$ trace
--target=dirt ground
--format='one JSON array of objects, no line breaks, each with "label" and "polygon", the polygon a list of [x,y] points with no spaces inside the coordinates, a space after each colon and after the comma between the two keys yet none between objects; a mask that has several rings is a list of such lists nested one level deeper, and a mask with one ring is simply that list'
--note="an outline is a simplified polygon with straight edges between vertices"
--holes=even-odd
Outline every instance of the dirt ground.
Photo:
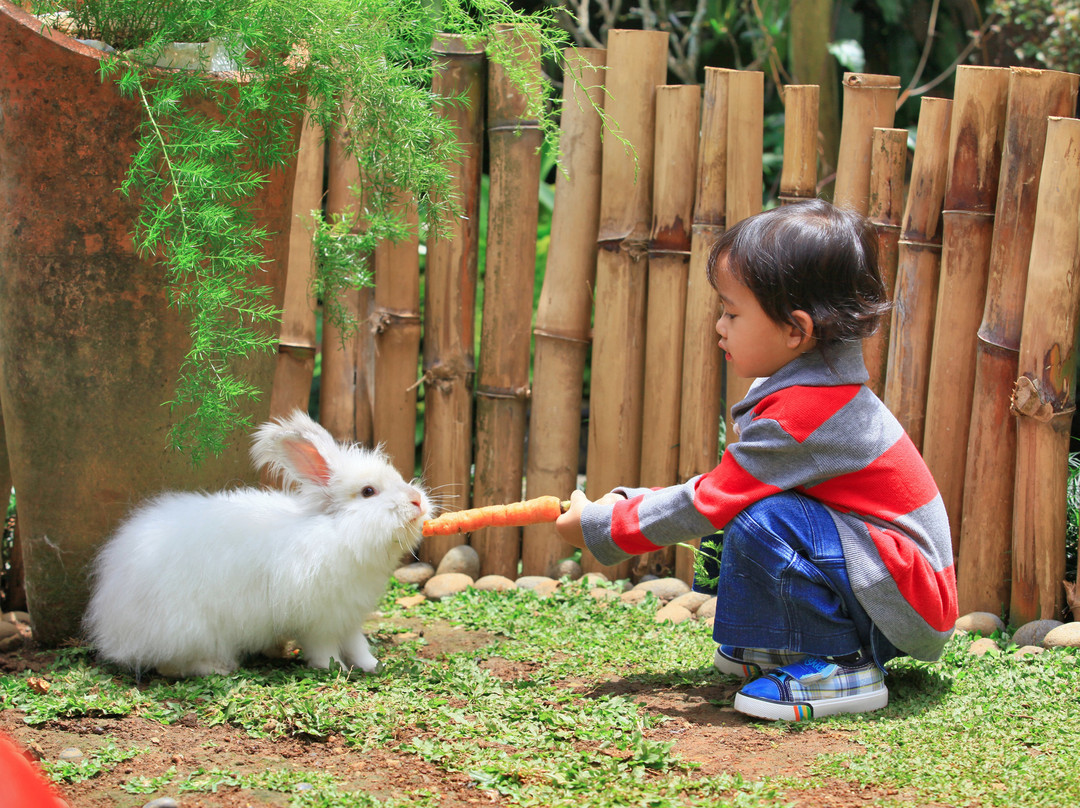
[{"label": "dirt ground", "polygon": [[[466,774],[448,772],[414,756],[379,750],[360,753],[348,747],[342,737],[257,739],[232,726],[203,726],[193,713],[168,727],[140,717],[62,719],[31,727],[23,723],[20,712],[0,708],[0,731],[42,758],[55,760],[62,749],[76,747],[89,753],[111,737],[119,748],[141,747],[150,750],[90,780],[63,788],[71,808],[139,808],[154,797],[124,793],[119,785],[134,776],[155,777],[175,768],[181,775],[199,767],[244,772],[286,768],[327,772],[353,789],[386,799],[420,789],[441,793],[441,806],[511,805],[495,792],[478,790]],[[818,754],[860,751],[848,732],[827,728],[791,733],[766,732],[728,707],[717,707],[713,702],[729,703],[737,686],[733,680],[727,693],[715,687],[672,689],[628,679],[616,679],[598,686],[572,681],[565,683],[585,695],[620,694],[669,719],[651,731],[653,740],[676,741],[673,750],[680,758],[700,764],[700,776],[737,772],[748,780],[803,775]],[[871,805],[896,796],[894,789],[862,788],[834,780],[810,791],[792,791],[786,796],[796,808],[844,808]],[[181,808],[283,808],[289,805],[289,795],[222,786],[216,793],[174,795]],[[462,631],[441,631],[427,623],[424,627],[425,644],[420,653],[429,658],[462,648]],[[26,649],[0,655],[0,675],[45,667],[49,654]],[[492,656],[481,664],[505,680],[527,679],[537,666]],[[482,646],[488,642],[483,634],[468,631],[467,645]]]}]

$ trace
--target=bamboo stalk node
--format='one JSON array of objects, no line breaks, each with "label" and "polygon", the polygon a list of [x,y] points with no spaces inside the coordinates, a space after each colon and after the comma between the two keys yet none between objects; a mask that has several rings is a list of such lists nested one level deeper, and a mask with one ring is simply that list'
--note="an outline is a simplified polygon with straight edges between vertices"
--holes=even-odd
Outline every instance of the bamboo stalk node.
[{"label": "bamboo stalk node", "polygon": [[651,258],[667,256],[673,256],[685,259],[689,259],[691,254],[689,250],[653,248],[649,250],[648,255]]},{"label": "bamboo stalk node", "polygon": [[598,241],[598,247],[602,250],[617,253],[622,253],[630,257],[632,261],[637,262],[648,258],[650,239],[646,237],[623,237],[621,238],[603,239]]},{"label": "bamboo stalk node", "polygon": [[778,195],[778,199],[782,205],[784,205],[801,202],[816,198],[816,196],[812,194],[801,195],[795,194],[781,194]]},{"label": "bamboo stalk node", "polygon": [[372,334],[381,334],[394,325],[418,325],[422,324],[422,317],[418,312],[395,310],[384,307],[376,307],[369,319]]},{"label": "bamboo stalk node", "polygon": [[906,247],[913,252],[927,251],[940,253],[942,250],[942,243],[939,241],[919,241],[901,238],[899,244]]},{"label": "bamboo stalk node", "polygon": [[290,343],[278,342],[278,353],[287,355],[303,359],[311,357],[315,355],[317,348],[309,345],[289,344]]},{"label": "bamboo stalk node", "polygon": [[527,386],[513,388],[501,387],[490,385],[478,385],[475,392],[476,396],[491,399],[527,400],[531,395],[531,388]]},{"label": "bamboo stalk node", "polygon": [[1056,406],[1053,402],[1045,400],[1039,392],[1033,380],[1027,376],[1021,376],[1016,380],[1010,401],[1010,410],[1013,415],[1033,418],[1042,423],[1050,423],[1056,416],[1075,412],[1075,403],[1064,406]]},{"label": "bamboo stalk node", "polygon": [[591,334],[587,333],[583,336],[579,334],[552,329],[536,327],[533,331],[534,336],[543,337],[551,339],[588,345],[591,344]]},{"label": "bamboo stalk node", "polygon": [[459,359],[448,362],[438,362],[426,368],[423,376],[414,383],[409,389],[414,389],[422,384],[428,387],[433,387],[443,393],[449,393],[457,383],[465,380],[474,372]]},{"label": "bamboo stalk node", "polygon": [[530,130],[540,131],[541,127],[536,119],[516,119],[496,122],[488,125],[487,129],[489,133],[494,132],[510,131],[515,133]]},{"label": "bamboo stalk node", "polygon": [[692,226],[692,235],[695,236],[718,238],[727,230],[725,224],[696,222]]}]

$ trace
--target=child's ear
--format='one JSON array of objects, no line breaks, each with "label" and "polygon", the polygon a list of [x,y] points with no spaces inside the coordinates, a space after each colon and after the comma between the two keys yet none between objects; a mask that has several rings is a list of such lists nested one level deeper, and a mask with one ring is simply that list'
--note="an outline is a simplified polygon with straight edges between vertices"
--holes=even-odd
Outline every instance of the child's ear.
[{"label": "child's ear", "polygon": [[814,336],[814,324],[812,318],[806,311],[796,310],[790,313],[791,326],[788,333],[787,344],[792,349],[799,349],[813,342]]}]

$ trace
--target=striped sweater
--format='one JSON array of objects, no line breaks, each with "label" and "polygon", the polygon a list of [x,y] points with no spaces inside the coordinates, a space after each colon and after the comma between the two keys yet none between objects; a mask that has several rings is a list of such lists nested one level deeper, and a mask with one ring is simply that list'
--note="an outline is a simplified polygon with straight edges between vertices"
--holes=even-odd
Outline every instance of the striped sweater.
[{"label": "striped sweater", "polygon": [[865,384],[868,377],[858,344],[830,349],[828,364],[817,350],[804,354],[768,378],[756,380],[745,399],[734,406],[731,413],[740,439],[726,448],[717,467],[680,485],[659,489],[616,489],[628,498],[612,506],[588,505],[581,516],[586,545],[600,562],[611,565],[632,556],[714,533],[753,502],[783,490],[794,490],[826,505],[838,529],[854,594],[877,627],[900,651],[927,662],[938,658],[957,618],[956,585],[947,515],[934,480],[913,443],[890,412]]}]

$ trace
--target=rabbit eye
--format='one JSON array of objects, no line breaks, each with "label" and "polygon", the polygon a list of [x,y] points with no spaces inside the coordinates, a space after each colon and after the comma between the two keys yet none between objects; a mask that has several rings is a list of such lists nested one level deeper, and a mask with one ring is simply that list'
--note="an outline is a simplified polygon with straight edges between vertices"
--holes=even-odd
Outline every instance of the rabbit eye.
[{"label": "rabbit eye", "polygon": [[366,486],[360,490],[360,495],[365,498],[369,498],[373,496],[377,493],[376,489],[372,486]]}]

